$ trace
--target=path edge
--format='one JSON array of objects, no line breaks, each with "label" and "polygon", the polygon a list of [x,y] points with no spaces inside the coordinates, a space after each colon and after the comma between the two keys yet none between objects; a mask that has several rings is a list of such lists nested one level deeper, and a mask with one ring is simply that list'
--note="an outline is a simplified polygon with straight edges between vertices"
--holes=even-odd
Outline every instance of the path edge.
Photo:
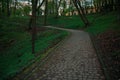
[{"label": "path edge", "polygon": [[[55,53],[52,53],[53,51],[60,47],[60,44],[61,46],[64,42],[65,41],[66,41],[69,36],[70,38],[71,33],[69,31],[66,37],[65,35],[65,38],[60,41],[55,45],[51,48],[49,49],[44,53],[42,54],[48,54],[40,61],[39,65],[34,66],[34,69],[31,71],[36,70],[36,66],[39,66],[40,67],[45,64],[45,62]],[[31,72],[28,76],[24,77],[24,80],[28,80],[26,79],[32,74]],[[39,61],[39,59],[35,60],[38,61]],[[36,61],[36,63],[37,63],[37,62]],[[33,64],[34,64],[34,63],[33,62]]]},{"label": "path edge", "polygon": [[[10,78],[12,78],[13,80],[21,80],[22,79],[22,80],[27,80],[28,77],[29,77],[32,73],[30,73],[36,69],[36,66],[42,66],[49,58],[53,54],[52,51],[54,51],[55,49],[59,48],[60,45],[62,45],[64,43],[64,41],[66,41],[68,37],[69,38],[71,36],[71,32],[69,32],[67,31],[67,35],[55,45],[47,50],[47,51],[41,54],[47,54],[45,56],[43,59],[39,60],[40,56],[37,57],[36,59],[33,60],[28,64],[28,66],[26,66],[19,72],[17,72],[15,76],[12,76],[12,77],[8,78],[8,80],[10,79],[11,80]],[[30,72],[28,72],[28,74],[27,74],[24,77],[21,78],[20,75],[22,75],[22,73],[24,73],[25,70],[26,70],[26,68],[31,66],[31,69]],[[34,65],[34,64],[37,64],[37,65]],[[34,65],[33,68],[32,65]],[[39,63],[38,65],[37,63]],[[41,61],[39,62],[39,61]],[[28,70],[29,71],[29,70]]]},{"label": "path edge", "polygon": [[91,41],[93,44],[93,46],[97,55],[99,61],[101,65],[103,73],[105,77],[105,80],[111,80],[108,74],[108,72],[106,66],[103,61],[100,54],[103,53],[97,43],[98,43],[95,38],[95,35],[94,35],[90,33],[89,32],[90,39],[91,37]]}]

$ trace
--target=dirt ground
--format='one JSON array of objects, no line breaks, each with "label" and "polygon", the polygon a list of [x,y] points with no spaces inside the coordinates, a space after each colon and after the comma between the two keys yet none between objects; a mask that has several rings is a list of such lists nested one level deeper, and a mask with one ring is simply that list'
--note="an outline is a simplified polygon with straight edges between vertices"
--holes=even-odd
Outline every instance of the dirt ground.
[{"label": "dirt ground", "polygon": [[111,31],[106,31],[106,32],[99,35],[98,34],[98,38],[97,38],[99,42],[99,44],[102,49],[102,54],[101,52],[102,58],[107,67],[108,73],[109,71],[109,75],[111,78],[111,80],[116,80],[120,79],[120,31],[110,30]]}]

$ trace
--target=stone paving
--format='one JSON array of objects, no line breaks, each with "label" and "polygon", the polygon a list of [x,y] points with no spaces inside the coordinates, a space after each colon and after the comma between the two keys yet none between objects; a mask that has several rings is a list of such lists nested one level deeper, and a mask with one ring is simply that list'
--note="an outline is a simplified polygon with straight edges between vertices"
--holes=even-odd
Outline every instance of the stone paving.
[{"label": "stone paving", "polygon": [[[30,75],[23,79],[16,79],[19,80],[105,80],[103,73],[101,69],[101,66],[99,62],[95,51],[90,38],[88,34],[88,33],[81,31],[67,29],[63,29],[71,32],[71,34],[68,39],[67,39],[56,49],[52,52],[53,55],[46,61],[44,65],[40,66],[39,65],[35,67],[35,69],[30,72]],[[57,28],[60,29],[62,28]],[[52,28],[54,28],[53,26]]]}]

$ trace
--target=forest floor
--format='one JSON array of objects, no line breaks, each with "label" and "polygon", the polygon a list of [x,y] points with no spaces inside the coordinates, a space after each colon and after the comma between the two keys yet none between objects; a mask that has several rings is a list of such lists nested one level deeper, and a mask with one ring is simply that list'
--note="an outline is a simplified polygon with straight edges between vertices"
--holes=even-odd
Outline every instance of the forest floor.
[{"label": "forest floor", "polygon": [[110,79],[111,80],[119,80],[120,78],[119,74],[120,76],[120,22],[117,17],[117,14],[113,12],[114,13],[108,13],[104,15],[100,16],[98,16],[95,20],[93,25],[91,26],[93,27],[89,27],[86,29],[85,30],[90,33],[90,34],[94,36],[94,39],[97,43],[96,44],[99,48],[101,51],[100,56],[105,66],[106,66],[107,74]]},{"label": "forest floor", "polygon": [[115,13],[109,13],[101,16],[98,16],[95,20],[93,25],[92,26],[92,27],[87,28],[86,31],[90,33],[90,34],[94,36],[95,43],[96,42],[97,42],[96,44],[99,48],[101,51],[101,53],[99,53],[102,61],[103,61],[103,63],[106,68],[107,74],[110,80],[119,80],[120,78],[119,74],[120,76],[120,29],[119,25],[120,27],[120,22],[117,17],[117,14]]},{"label": "forest floor", "polygon": [[101,55],[101,59],[102,58],[105,65],[107,69],[109,77],[112,79],[110,80],[119,80],[120,78],[120,30],[109,30],[103,33],[98,35],[97,38],[98,44],[102,52],[100,55]]}]

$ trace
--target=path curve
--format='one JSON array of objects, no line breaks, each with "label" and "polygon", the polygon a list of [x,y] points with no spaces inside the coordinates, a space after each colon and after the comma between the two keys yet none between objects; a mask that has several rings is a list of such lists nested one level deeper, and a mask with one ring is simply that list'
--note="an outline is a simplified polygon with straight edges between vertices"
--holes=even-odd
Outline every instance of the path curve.
[{"label": "path curve", "polygon": [[64,30],[71,32],[71,34],[68,39],[67,39],[56,49],[51,53],[53,54],[45,63],[45,64],[40,67],[41,66],[37,66],[35,70],[33,70],[27,79],[24,80],[105,80],[104,77],[103,73],[101,69],[101,66],[99,62],[95,51],[90,38],[88,33],[83,31],[68,29],[59,28],[48,26],[45,27],[57,29]]}]

